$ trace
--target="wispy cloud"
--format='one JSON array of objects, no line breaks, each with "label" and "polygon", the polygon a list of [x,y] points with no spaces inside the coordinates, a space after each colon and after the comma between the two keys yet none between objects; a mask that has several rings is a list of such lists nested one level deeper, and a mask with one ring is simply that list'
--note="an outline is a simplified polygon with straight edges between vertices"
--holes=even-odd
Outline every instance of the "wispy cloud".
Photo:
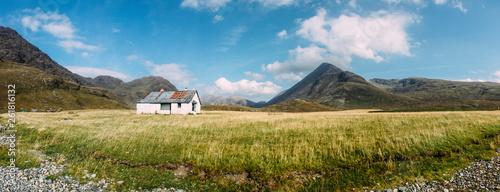
[{"label": "wispy cloud", "polygon": [[446,3],[448,1],[446,0],[434,0],[434,3],[438,5],[442,5]]},{"label": "wispy cloud", "polygon": [[69,17],[65,14],[60,14],[57,12],[44,12],[39,8],[34,9],[27,9],[23,10],[24,16],[21,17],[21,24],[32,31],[37,32],[41,30],[48,33],[57,38],[60,39],[57,44],[65,49],[68,53],[72,53],[74,49],[78,49],[88,51],[94,51],[99,49],[99,46],[91,45],[86,44],[78,40],[74,40],[81,38],[76,35],[77,30],[72,23]]},{"label": "wispy cloud", "polygon": [[87,67],[77,66],[66,66],[66,68],[74,73],[81,75],[81,76],[94,78],[100,75],[107,75],[121,79],[125,81],[127,80],[131,80],[131,77],[125,74],[110,70],[106,69],[98,68]]},{"label": "wispy cloud", "polygon": [[291,73],[286,73],[275,75],[275,79],[280,82],[285,81],[292,82],[296,82],[302,80],[304,75],[303,73],[295,74],[297,73],[289,72]]},{"label": "wispy cloud", "polygon": [[100,49],[100,47],[92,45],[88,45],[83,43],[79,41],[71,40],[63,40],[58,42],[58,45],[64,48],[68,53],[72,53],[74,49],[84,50],[89,51],[95,51]]},{"label": "wispy cloud", "polygon": [[[229,3],[233,1],[234,0],[183,0],[183,1],[180,6],[182,7],[186,7],[195,9],[200,10],[207,9],[212,11],[215,12],[222,8],[226,7]],[[296,4],[301,0],[247,0],[247,2],[251,3],[256,2],[260,3],[262,6],[267,7],[274,8],[282,6],[287,6],[291,5]]]},{"label": "wispy cloud", "polygon": [[244,72],[246,76],[252,77],[254,80],[258,81],[263,79],[266,77],[263,75],[258,73],[254,73],[249,71],[245,71],[247,72]]},{"label": "wispy cloud", "polygon": [[176,85],[181,87],[185,87],[188,86],[190,81],[196,80],[197,79],[191,77],[191,73],[189,70],[185,69],[188,65],[172,63],[168,64],[156,64],[151,61],[147,61],[143,63],[152,69],[151,70],[152,75],[164,77],[166,79],[170,81]]},{"label": "wispy cloud", "polygon": [[213,23],[216,23],[221,21],[225,19],[224,18],[222,15],[215,15],[213,19]]},{"label": "wispy cloud", "polygon": [[465,14],[466,14],[468,10],[465,8],[464,7],[462,2],[457,0],[454,0],[452,3],[452,5],[453,7],[458,9],[464,13]]},{"label": "wispy cloud", "polygon": [[126,56],[125,59],[128,60],[138,60],[139,59],[139,55],[135,54],[131,54],[133,55]]},{"label": "wispy cloud", "polygon": [[233,46],[237,44],[237,43],[241,38],[243,33],[245,33],[247,29],[246,28],[245,26],[237,26],[228,31],[228,35],[224,38],[224,42],[223,43],[224,45],[228,45]]},{"label": "wispy cloud", "polygon": [[263,6],[267,7],[271,7],[273,8],[283,6],[287,6],[298,3],[298,0],[250,0],[250,2],[258,2],[262,4]]},{"label": "wispy cloud", "polygon": [[209,9],[215,12],[216,11],[217,11],[231,1],[232,0],[183,0],[183,1],[180,6],[183,7],[187,7],[197,9],[199,10],[204,9]]},{"label": "wispy cloud", "polygon": [[117,28],[112,28],[112,33],[117,33],[121,32],[121,30]]},{"label": "wispy cloud", "polygon": [[88,57],[93,55],[87,52],[82,52],[81,55],[83,57]]}]

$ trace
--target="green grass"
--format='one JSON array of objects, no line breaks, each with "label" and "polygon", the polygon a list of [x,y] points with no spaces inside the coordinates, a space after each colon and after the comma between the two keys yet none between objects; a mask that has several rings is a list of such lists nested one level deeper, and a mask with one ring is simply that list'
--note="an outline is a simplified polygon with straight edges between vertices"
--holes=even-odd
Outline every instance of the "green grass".
[{"label": "green grass", "polygon": [[[448,112],[403,114],[399,113],[380,113],[370,114],[365,111],[353,111],[306,113],[283,113],[276,115],[260,112],[219,112],[193,116],[135,115],[134,111],[116,110],[91,110],[59,113],[20,113],[19,139],[23,144],[22,149],[38,149],[49,155],[63,154],[70,166],[67,173],[84,180],[85,172],[97,175],[96,181],[106,177],[116,181],[124,181],[124,185],[115,185],[112,189],[149,189],[161,186],[173,187],[197,191],[239,191],[270,190],[287,191],[292,190],[345,191],[353,188],[394,186],[402,182],[411,182],[416,178],[434,180],[446,179],[453,171],[462,168],[475,159],[485,159],[495,154],[494,150],[500,146],[500,116],[495,112]],[[177,177],[172,172],[180,166],[188,167],[191,172],[185,177]],[[63,118],[73,119],[69,122],[56,122]]]}]

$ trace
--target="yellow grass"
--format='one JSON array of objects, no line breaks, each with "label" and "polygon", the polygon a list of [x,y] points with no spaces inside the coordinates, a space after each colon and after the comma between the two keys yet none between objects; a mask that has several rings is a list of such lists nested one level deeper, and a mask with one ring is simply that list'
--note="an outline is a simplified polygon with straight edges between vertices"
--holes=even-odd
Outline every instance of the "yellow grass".
[{"label": "yellow grass", "polygon": [[[135,111],[121,110],[86,110],[56,113],[18,113],[18,119],[29,128],[38,130],[42,136],[49,133],[61,144],[72,145],[80,151],[107,155],[113,158],[139,163],[192,163],[196,170],[204,170],[216,175],[231,172],[239,172],[258,173],[265,181],[295,171],[303,171],[326,172],[335,170],[339,166],[354,166],[382,161],[387,172],[398,170],[393,161],[403,160],[416,161],[423,156],[440,156],[451,157],[455,154],[461,154],[469,145],[480,143],[482,138],[496,132],[500,132],[500,113],[495,111],[481,112],[432,112],[410,113],[370,113],[366,110],[360,110],[329,112],[301,113],[232,112],[222,111],[213,111],[199,115],[136,115]],[[486,143],[490,146],[498,145],[498,140]],[[71,149],[65,147],[61,153],[71,153]],[[66,118],[73,121],[58,121]]]}]

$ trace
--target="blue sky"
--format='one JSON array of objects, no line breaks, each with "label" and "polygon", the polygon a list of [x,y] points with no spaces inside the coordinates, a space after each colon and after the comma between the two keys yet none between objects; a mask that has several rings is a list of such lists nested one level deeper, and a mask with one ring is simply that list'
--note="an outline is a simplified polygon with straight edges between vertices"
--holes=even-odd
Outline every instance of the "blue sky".
[{"label": "blue sky", "polygon": [[242,96],[256,101],[268,99],[293,85],[323,62],[328,62],[367,78],[394,78],[421,77],[468,81],[485,81],[500,82],[500,0],[328,0],[324,1],[302,0],[199,0],[137,1],[19,0],[0,3],[0,25],[12,28],[63,66],[83,76],[109,75],[128,81],[150,75],[163,76],[180,88],[197,89],[201,94],[230,95]]}]

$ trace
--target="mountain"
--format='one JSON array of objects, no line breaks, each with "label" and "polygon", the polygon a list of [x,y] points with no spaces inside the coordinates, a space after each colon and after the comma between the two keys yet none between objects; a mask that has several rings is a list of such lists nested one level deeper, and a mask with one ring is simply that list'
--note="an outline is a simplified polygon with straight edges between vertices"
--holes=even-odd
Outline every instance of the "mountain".
[{"label": "mountain", "polygon": [[422,102],[411,98],[390,93],[379,88],[370,83],[360,76],[350,72],[341,69],[331,64],[323,63],[316,69],[299,82],[289,89],[281,93],[269,101],[266,105],[271,105],[278,104],[296,99],[300,99],[305,101],[312,102],[331,107],[344,109],[355,108],[395,108],[418,104]]},{"label": "mountain", "polygon": [[166,79],[162,77],[154,76],[149,76],[134,80],[130,82],[124,82],[120,79],[109,76],[98,76],[93,79],[89,80],[94,86],[108,89],[115,94],[123,99],[131,108],[135,109],[137,101],[138,101],[153,91],[160,91],[162,88],[166,91],[178,91],[176,87]]},{"label": "mountain", "polygon": [[[61,77],[47,73],[37,68],[30,67],[7,60],[0,59],[0,92],[7,93],[8,85],[15,85],[15,104],[16,110],[20,111],[24,110],[31,111],[55,111],[79,109],[117,109],[130,108],[122,99],[106,89],[83,86],[74,82],[65,80]],[[7,94],[0,94],[0,101],[7,103]],[[1,106],[0,111],[6,111],[8,106]]]},{"label": "mountain", "polygon": [[319,104],[298,99],[293,100],[282,103],[268,106],[264,107],[261,108],[260,111],[265,112],[309,112],[330,111],[336,111],[337,109],[325,106]]},{"label": "mountain", "polygon": [[[91,84],[89,80],[71,72],[54,61],[46,54],[20,36],[17,32],[9,28],[0,26],[0,92],[7,93],[8,85],[15,85],[15,106],[18,111],[24,110],[33,111],[55,111],[77,109],[100,109],[123,108],[129,108],[127,104],[122,99],[111,92],[102,88],[90,87]],[[7,103],[7,94],[0,94],[0,101]],[[1,106],[0,110],[4,111],[7,110],[7,106]]]},{"label": "mountain", "polygon": [[484,82],[463,82],[442,80],[436,79],[419,78],[411,77],[413,78],[397,79],[378,79],[380,78],[370,79],[370,82],[375,85],[392,93],[406,96],[423,101],[432,102],[461,102],[478,100],[493,101],[500,101],[500,83]]},{"label": "mountain", "polygon": [[49,56],[30,43],[26,40],[14,30],[10,28],[0,26],[0,60],[9,61],[20,64],[24,66],[31,67],[39,69],[44,73],[57,76],[62,78],[63,80],[70,81],[77,83],[81,85],[90,85],[90,83],[83,77],[70,71],[51,59]]},{"label": "mountain", "polygon": [[200,99],[203,105],[232,105],[245,106],[255,108],[259,108],[265,105],[267,103],[263,101],[257,103],[253,101],[237,96],[228,96],[228,97],[209,95],[210,94],[205,94],[200,97]]},{"label": "mountain", "polygon": [[205,94],[200,96],[201,103],[204,105],[216,105],[215,102],[216,104],[219,100],[223,100],[225,98],[222,96],[218,96],[207,94]]}]

